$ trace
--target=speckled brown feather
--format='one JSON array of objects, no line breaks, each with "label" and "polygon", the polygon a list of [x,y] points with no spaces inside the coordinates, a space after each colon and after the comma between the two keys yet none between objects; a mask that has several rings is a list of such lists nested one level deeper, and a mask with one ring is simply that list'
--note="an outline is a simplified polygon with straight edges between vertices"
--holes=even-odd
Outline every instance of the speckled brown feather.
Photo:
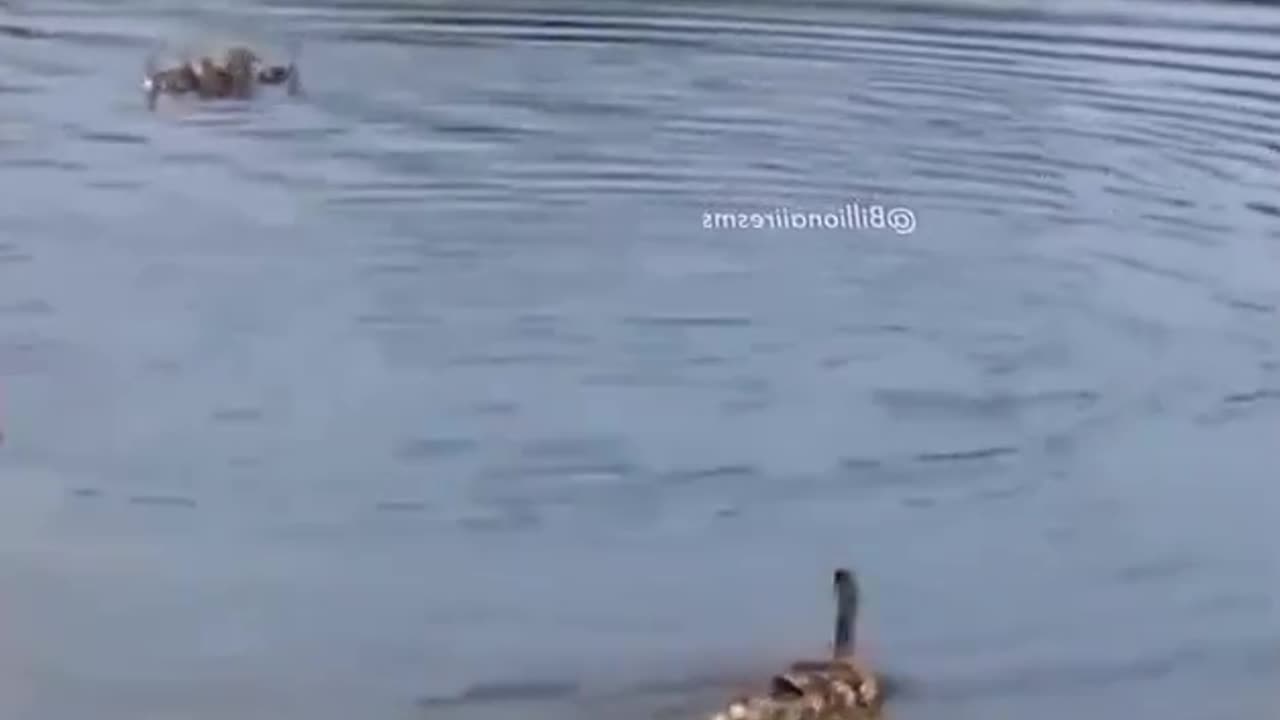
[{"label": "speckled brown feather", "polygon": [[205,99],[224,98],[246,99],[253,96],[257,84],[275,85],[294,80],[297,72],[293,66],[264,66],[256,53],[247,47],[234,46],[226,50],[220,63],[207,55],[195,63],[185,62],[173,68],[149,74],[143,84],[153,98],[159,94],[179,95],[192,92]]}]

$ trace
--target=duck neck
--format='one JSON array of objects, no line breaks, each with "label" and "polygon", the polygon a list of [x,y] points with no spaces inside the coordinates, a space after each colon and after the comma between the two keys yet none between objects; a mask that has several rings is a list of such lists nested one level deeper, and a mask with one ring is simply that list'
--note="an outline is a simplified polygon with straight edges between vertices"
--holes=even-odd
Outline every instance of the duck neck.
[{"label": "duck neck", "polygon": [[834,634],[833,653],[836,658],[852,656],[855,639],[855,627],[858,601],[856,585],[850,573],[846,572],[837,572],[835,580],[836,612]]}]

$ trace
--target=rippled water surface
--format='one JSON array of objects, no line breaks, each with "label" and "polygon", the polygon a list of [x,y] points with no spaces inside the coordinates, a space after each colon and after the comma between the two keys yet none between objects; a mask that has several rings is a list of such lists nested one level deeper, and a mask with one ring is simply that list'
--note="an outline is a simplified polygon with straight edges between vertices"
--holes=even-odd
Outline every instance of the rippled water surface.
[{"label": "rippled water surface", "polygon": [[[1280,439],[1280,9],[1245,3],[632,2],[228,2],[204,13],[149,1],[0,1],[0,712],[15,720],[179,718],[695,718],[738,682],[825,647],[830,566],[852,562],[864,576],[866,649],[902,681],[895,718],[1275,718],[1279,711]],[[267,93],[251,104],[164,102],[150,114],[136,86],[147,55],[225,37],[298,50],[305,97]],[[877,229],[704,229],[722,214],[835,212],[855,203],[913,212],[914,233]]]}]

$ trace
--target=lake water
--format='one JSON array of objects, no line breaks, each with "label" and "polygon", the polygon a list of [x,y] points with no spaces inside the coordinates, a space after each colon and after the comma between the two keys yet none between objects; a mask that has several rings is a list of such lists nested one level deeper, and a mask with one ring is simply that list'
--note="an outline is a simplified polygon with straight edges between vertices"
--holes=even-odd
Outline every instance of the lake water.
[{"label": "lake water", "polygon": [[[902,682],[893,717],[1263,719],[1280,713],[1280,483],[1280,119],[1280,10],[1253,3],[839,2],[226,1],[217,12],[172,11],[179,2],[0,0],[0,696],[5,720],[697,718],[739,684],[827,646],[830,568],[851,563],[865,584],[864,649]],[[296,46],[305,96],[267,92],[251,104],[165,101],[151,114],[137,86],[148,54],[244,37],[285,56]],[[912,228],[780,228],[778,218],[840,211],[857,203],[861,220],[890,209]],[[757,212],[762,229],[713,227]]]}]

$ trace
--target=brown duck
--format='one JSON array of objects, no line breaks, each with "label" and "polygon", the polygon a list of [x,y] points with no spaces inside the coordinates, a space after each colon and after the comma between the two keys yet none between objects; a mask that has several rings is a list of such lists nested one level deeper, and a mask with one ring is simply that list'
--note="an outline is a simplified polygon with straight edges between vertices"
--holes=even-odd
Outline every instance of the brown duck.
[{"label": "brown duck", "polygon": [[171,68],[154,72],[148,72],[143,82],[143,88],[148,93],[149,103],[153,107],[159,94],[180,95],[194,93],[204,99],[229,98],[246,99],[252,96],[258,85],[276,85],[288,83],[290,95],[298,92],[298,73],[295,65],[265,65],[256,53],[245,47],[237,46],[227,49],[220,64],[207,56],[194,63],[188,61]]},{"label": "brown duck", "polygon": [[834,572],[833,582],[836,600],[836,614],[833,653],[830,659],[795,662],[785,671],[773,677],[768,687],[758,693],[735,698],[721,711],[711,716],[711,720],[869,720],[879,715],[883,702],[880,682],[875,673],[854,657],[854,634],[858,604],[858,584],[851,570],[841,568]]}]

